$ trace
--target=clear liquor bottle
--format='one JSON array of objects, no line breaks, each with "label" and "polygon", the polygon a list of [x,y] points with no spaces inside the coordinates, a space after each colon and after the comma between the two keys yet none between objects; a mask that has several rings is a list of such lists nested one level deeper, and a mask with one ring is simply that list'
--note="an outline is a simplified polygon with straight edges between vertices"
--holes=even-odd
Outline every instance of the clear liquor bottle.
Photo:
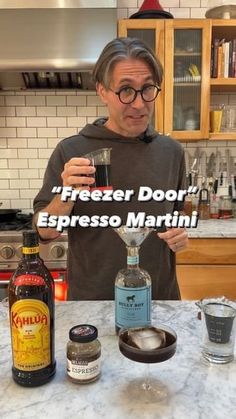
[{"label": "clear liquor bottle", "polygon": [[116,277],[115,284],[115,318],[116,332],[119,332],[120,328],[127,327],[137,327],[146,326],[151,324],[151,278],[147,271],[144,270],[139,267],[139,246],[127,246],[127,267],[119,271]]}]

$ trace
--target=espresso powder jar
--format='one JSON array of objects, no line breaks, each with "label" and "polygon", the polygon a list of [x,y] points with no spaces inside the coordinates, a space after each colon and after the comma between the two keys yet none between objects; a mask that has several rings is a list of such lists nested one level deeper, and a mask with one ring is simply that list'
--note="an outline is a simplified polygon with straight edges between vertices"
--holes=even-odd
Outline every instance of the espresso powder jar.
[{"label": "espresso powder jar", "polygon": [[96,327],[88,324],[81,324],[74,327],[70,329],[69,334],[69,341],[67,344],[67,373],[69,378],[72,382],[82,384],[89,383],[98,379],[100,375],[101,371],[101,344],[97,338],[98,332]]}]

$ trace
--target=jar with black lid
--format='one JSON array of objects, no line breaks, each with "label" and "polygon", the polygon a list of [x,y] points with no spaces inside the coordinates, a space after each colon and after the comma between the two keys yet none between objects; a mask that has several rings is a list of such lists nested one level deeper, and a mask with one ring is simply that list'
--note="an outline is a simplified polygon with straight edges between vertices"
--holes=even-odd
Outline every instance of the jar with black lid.
[{"label": "jar with black lid", "polygon": [[101,344],[97,338],[98,332],[96,327],[88,324],[83,324],[72,327],[69,332],[69,341],[67,344],[67,372],[69,379],[75,383],[89,383],[98,379],[100,375],[101,371]]}]

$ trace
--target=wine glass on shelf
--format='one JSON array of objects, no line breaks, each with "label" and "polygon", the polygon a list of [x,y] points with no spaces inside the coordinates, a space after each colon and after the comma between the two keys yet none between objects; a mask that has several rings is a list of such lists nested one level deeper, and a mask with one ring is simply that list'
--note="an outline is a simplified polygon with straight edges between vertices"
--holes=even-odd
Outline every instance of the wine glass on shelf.
[{"label": "wine glass on shelf", "polygon": [[177,340],[177,336],[174,330],[165,325],[159,325],[156,327],[151,325],[146,327],[126,328],[121,329],[119,333],[119,348],[121,353],[127,358],[136,362],[145,364],[145,373],[140,384],[140,380],[133,380],[130,384],[134,396],[139,398],[144,397],[146,402],[154,403],[166,399],[168,396],[168,388],[160,381],[150,375],[150,364],[164,362],[171,358],[176,353]]}]

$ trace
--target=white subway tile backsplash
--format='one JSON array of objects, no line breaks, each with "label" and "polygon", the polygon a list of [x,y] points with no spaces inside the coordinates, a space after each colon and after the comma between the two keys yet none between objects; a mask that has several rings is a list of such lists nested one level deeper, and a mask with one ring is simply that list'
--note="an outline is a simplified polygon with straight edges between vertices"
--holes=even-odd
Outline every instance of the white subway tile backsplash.
[{"label": "white subway tile backsplash", "polygon": [[15,94],[19,96],[30,96],[35,95],[35,91],[27,90],[24,90],[20,91],[15,91]]},{"label": "white subway tile backsplash", "polygon": [[236,105],[236,95],[230,95],[229,98],[229,104],[234,105]]},{"label": "white subway tile backsplash", "polygon": [[76,107],[74,106],[67,106],[63,107],[57,107],[57,116],[76,116]]},{"label": "white subway tile backsplash", "polygon": [[104,106],[100,106],[102,107],[98,107],[97,110],[97,115],[98,117],[102,116],[100,117],[104,116],[108,116],[108,111],[106,107]]},{"label": "white subway tile backsplash", "polygon": [[67,127],[67,118],[65,117],[47,117],[47,126],[50,127]]},{"label": "white subway tile backsplash", "polygon": [[87,117],[87,123],[93,124],[91,123],[95,122],[93,121],[97,119],[93,117]]},{"label": "white subway tile backsplash", "polygon": [[1,209],[7,209],[11,208],[11,202],[12,201],[8,200],[1,199],[2,205],[1,204]]},{"label": "white subway tile backsplash", "polygon": [[[35,92],[36,96],[41,96],[45,95],[50,96],[54,96],[56,95],[56,91],[54,90],[44,89],[46,90],[36,90]],[[62,94],[61,92],[60,94]]]},{"label": "white subway tile backsplash", "polygon": [[27,127],[46,127],[46,117],[28,117],[27,120]]},{"label": "white subway tile backsplash", "polygon": [[36,112],[37,116],[49,116],[47,117],[51,116],[53,116],[51,117],[56,116],[56,109],[58,108],[54,107],[50,106],[51,107],[45,106],[41,106],[43,107],[37,106],[36,108]]},{"label": "white subway tile backsplash", "polygon": [[61,106],[66,105],[66,97],[64,96],[46,96],[46,102],[47,106],[58,106],[56,105]]},{"label": "white subway tile backsplash", "polygon": [[138,4],[137,0],[117,0],[117,5],[118,9],[120,8],[133,7],[137,7],[138,5]]},{"label": "white subway tile backsplash", "polygon": [[29,159],[29,168],[38,168],[38,169],[42,168],[46,168],[47,162],[48,162],[47,159],[41,159],[37,158],[39,159]]},{"label": "white subway tile backsplash", "polygon": [[[9,189],[9,180],[7,179],[0,179],[0,189]],[[0,197],[1,201],[3,199],[4,195],[3,193]]]},{"label": "white subway tile backsplash", "polygon": [[64,138],[72,136],[78,133],[78,129],[76,128],[58,128],[58,136],[62,138]]},{"label": "white subway tile backsplash", "polygon": [[17,96],[13,95],[15,96],[6,96],[5,99],[6,106],[18,106],[25,105],[25,96]]},{"label": "white subway tile backsplash", "polygon": [[161,3],[161,4],[164,9],[168,7],[169,8],[173,7],[177,8],[180,7],[180,0],[162,0]]},{"label": "white subway tile backsplash", "polygon": [[19,198],[24,199],[34,199],[38,192],[38,190],[36,189],[27,189],[29,190],[25,189],[27,190],[20,190],[20,194]]},{"label": "white subway tile backsplash", "polygon": [[57,128],[37,128],[37,135],[38,133],[37,137],[56,137],[57,135]]},{"label": "white subway tile backsplash", "polygon": [[175,18],[190,18],[190,9],[188,8],[170,8],[170,12],[174,17]]},{"label": "white subway tile backsplash", "polygon": [[17,149],[2,149],[1,152],[1,158],[9,159],[16,158],[17,158]]},{"label": "white subway tile backsplash", "polygon": [[4,196],[4,200],[6,199],[10,200],[11,199],[15,199],[20,197],[20,195],[19,190],[15,189],[5,190],[6,189],[2,190],[0,188],[0,197],[3,196]]},{"label": "white subway tile backsplash", "polygon": [[86,102],[86,97],[85,92],[83,96],[70,96],[72,97],[68,96],[67,99],[67,105],[70,106],[86,106],[87,102],[86,104],[87,100]]},{"label": "white subway tile backsplash", "polygon": [[49,138],[47,141],[47,147],[50,149],[54,149],[61,140],[63,138]]},{"label": "white subway tile backsplash", "polygon": [[86,117],[68,117],[67,119],[68,123],[68,127],[72,127],[79,128],[77,127],[81,128],[84,127],[87,121]]},{"label": "white subway tile backsplash", "polygon": [[53,151],[53,149],[48,148],[46,149],[39,149],[38,152],[38,157],[41,159],[49,159],[49,158],[51,155]]},{"label": "white subway tile backsplash", "polygon": [[0,167],[1,169],[5,169],[8,168],[8,160],[6,159],[0,159]]},{"label": "white subway tile backsplash", "polygon": [[13,168],[18,169],[28,168],[28,159],[24,158],[25,159],[21,159],[17,158],[18,159],[10,159],[8,160],[9,168]]},{"label": "white subway tile backsplash", "polygon": [[207,10],[207,7],[206,9],[194,7],[192,9],[191,7],[190,14],[190,18],[205,18],[205,14]]},{"label": "white subway tile backsplash", "polygon": [[37,189],[37,191],[40,189],[43,183],[43,180],[41,179],[34,179],[29,181],[29,185],[30,189]]},{"label": "white subway tile backsplash", "polygon": [[77,115],[80,116],[96,116],[97,108],[94,106],[88,106],[84,107],[80,106],[82,107],[77,107]]},{"label": "white subway tile backsplash", "polygon": [[117,10],[117,17],[118,21],[119,19],[123,19],[128,18],[128,12],[127,8],[121,8]]},{"label": "white subway tile backsplash", "polygon": [[16,107],[9,107],[11,106],[6,107],[2,107],[4,106],[0,107],[0,116],[14,116],[16,115],[15,108]]},{"label": "white subway tile backsplash", "polygon": [[77,96],[85,96],[83,95],[90,96],[95,96],[97,94],[95,90],[86,90],[86,92],[84,91],[77,90],[76,93]]},{"label": "white subway tile backsplash", "polygon": [[65,96],[74,96],[78,93],[77,92],[76,90],[66,90],[62,89],[64,90],[56,90],[56,95],[61,95],[63,94]]},{"label": "white subway tile backsplash", "polygon": [[[37,137],[37,133],[36,128],[26,127],[28,128],[17,128],[17,136],[20,137]],[[15,134],[14,137],[16,136]]]},{"label": "white subway tile backsplash", "polygon": [[39,177],[37,178],[42,179],[44,178],[45,170],[46,169],[39,169]]},{"label": "white subway tile backsplash", "polygon": [[99,106],[103,105],[103,104],[99,96],[92,96],[87,98],[87,102],[88,106]]},{"label": "white subway tile backsplash", "polygon": [[22,179],[38,179],[39,177],[39,170],[37,169],[19,169],[19,176],[12,176],[12,178],[16,177],[16,178],[20,177]]},{"label": "white subway tile backsplash", "polygon": [[0,127],[6,127],[6,118],[4,117],[0,117]]},{"label": "white subway tile backsplash", "polygon": [[16,116],[36,116],[36,108],[32,106],[31,107],[29,106],[26,106],[22,107],[16,107]]},{"label": "white subway tile backsplash", "polygon": [[7,117],[6,120],[6,126],[9,127],[26,127],[26,118],[24,117]]},{"label": "white subway tile backsplash", "polygon": [[[226,142],[225,141],[221,141],[211,140],[212,141],[208,141],[206,147],[209,148],[209,147],[217,149],[220,147],[224,146],[224,150],[226,146]],[[200,142],[199,146],[202,147],[204,147],[204,142]]]},{"label": "white subway tile backsplash", "polygon": [[22,210],[27,209],[31,208],[30,207],[30,200],[24,199],[13,199],[12,198],[11,203],[12,208],[21,208]]},{"label": "white subway tile backsplash", "polygon": [[[27,139],[25,138],[8,138],[7,142],[8,146],[8,148],[24,148],[24,150],[27,146]],[[27,151],[25,150],[22,152],[24,153]]]},{"label": "white subway tile backsplash", "polygon": [[27,143],[28,143],[28,147],[31,148],[47,148],[48,144],[47,142],[47,138],[28,138]]},{"label": "white subway tile backsplash", "polygon": [[138,7],[136,8],[129,8],[127,9],[128,17],[129,17],[135,13],[138,12],[139,8]]},{"label": "white subway tile backsplash", "polygon": [[7,139],[5,138],[0,138],[0,149],[8,147],[7,146]]},{"label": "white subway tile backsplash", "polygon": [[28,179],[11,179],[10,182],[10,188],[13,189],[25,189],[29,188],[30,182]]},{"label": "white subway tile backsplash", "polygon": [[0,128],[0,137],[7,138],[15,137],[14,138],[17,136],[17,132],[16,128]]},{"label": "white subway tile backsplash", "polygon": [[15,92],[14,91],[10,91],[0,90],[0,96],[14,96],[15,94]]},{"label": "white subway tile backsplash", "polygon": [[[195,7],[200,8],[200,0],[180,0],[180,8],[189,7]],[[169,7],[171,7],[170,5]]]},{"label": "white subway tile backsplash", "polygon": [[18,178],[19,176],[19,171],[15,169],[14,170],[12,169],[1,169],[0,172],[0,179],[9,179]]},{"label": "white subway tile backsplash", "polygon": [[[18,153],[18,158],[20,159],[22,159],[26,158],[24,159],[38,158],[38,149],[32,149],[29,148],[25,149],[19,149],[17,153]],[[29,167],[28,165],[27,167]]]},{"label": "white subway tile backsplash", "polygon": [[26,106],[45,106],[46,104],[45,91],[43,96],[32,96],[26,97]]}]

